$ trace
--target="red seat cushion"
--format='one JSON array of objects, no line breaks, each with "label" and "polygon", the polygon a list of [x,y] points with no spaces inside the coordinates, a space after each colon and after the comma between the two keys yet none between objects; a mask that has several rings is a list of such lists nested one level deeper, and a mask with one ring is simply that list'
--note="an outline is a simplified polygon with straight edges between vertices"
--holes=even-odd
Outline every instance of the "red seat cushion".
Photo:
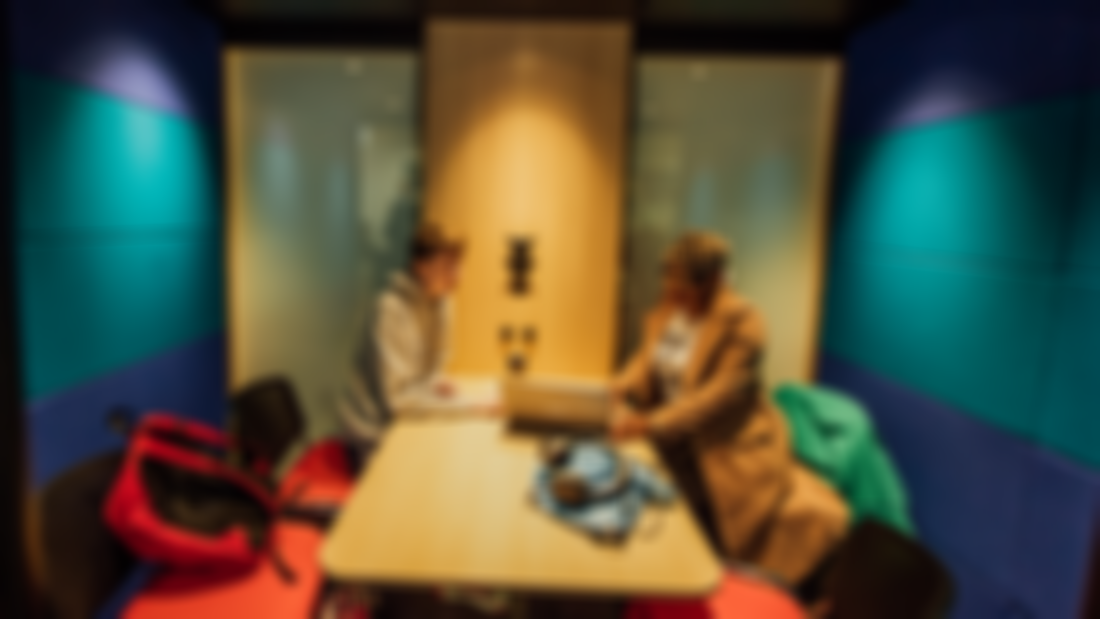
[{"label": "red seat cushion", "polygon": [[283,501],[292,500],[302,502],[328,502],[343,503],[354,484],[354,478],[344,445],[336,441],[323,441],[315,444],[304,453],[282,479],[279,486],[279,498]]},{"label": "red seat cushion", "polygon": [[[271,531],[271,542],[278,556],[294,575],[294,582],[288,582],[279,571],[273,559],[268,557],[249,573],[234,578],[214,577],[183,573],[165,573],[158,576],[126,607],[121,619],[226,619],[242,617],[263,617],[267,619],[303,619],[311,617],[325,578],[317,559],[324,532],[309,524],[289,521],[276,522]],[[334,442],[322,442],[311,447],[295,464],[279,485],[279,499],[307,503],[342,504],[353,485],[353,478],[341,445]]]},{"label": "red seat cushion", "polygon": [[302,619],[310,617],[324,578],[316,559],[323,532],[310,525],[286,522],[276,524],[272,531],[272,538],[281,558],[294,574],[295,580],[287,583],[269,557],[247,574],[229,579],[222,577],[212,578],[183,573],[166,573],[159,576],[129,604],[122,615],[123,619],[225,619],[241,617],[263,617],[267,619]]},{"label": "red seat cushion", "polygon": [[805,619],[805,613],[797,602],[784,592],[764,582],[734,573],[726,574],[718,591],[705,600],[690,601],[682,600],[640,600],[633,603],[628,610],[627,619]]}]

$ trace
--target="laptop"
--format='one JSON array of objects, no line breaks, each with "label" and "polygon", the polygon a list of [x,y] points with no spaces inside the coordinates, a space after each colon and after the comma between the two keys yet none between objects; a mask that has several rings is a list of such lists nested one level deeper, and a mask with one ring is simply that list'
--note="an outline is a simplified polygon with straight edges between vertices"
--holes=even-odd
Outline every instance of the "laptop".
[{"label": "laptop", "polygon": [[504,407],[513,423],[523,427],[538,427],[596,431],[603,431],[612,410],[612,399],[607,382],[534,376],[509,378],[504,381],[501,393]]}]

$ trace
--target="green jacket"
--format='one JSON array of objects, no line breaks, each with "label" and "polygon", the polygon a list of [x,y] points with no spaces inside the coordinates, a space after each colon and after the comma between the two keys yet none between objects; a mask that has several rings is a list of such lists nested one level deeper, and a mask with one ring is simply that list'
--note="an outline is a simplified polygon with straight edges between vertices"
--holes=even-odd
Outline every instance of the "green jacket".
[{"label": "green jacket", "polygon": [[869,416],[859,403],[838,392],[819,387],[787,383],[775,389],[774,399],[785,415],[791,429],[792,446],[798,458],[825,479],[846,499],[852,512],[853,524],[870,517],[909,535],[915,535],[915,528],[910,517],[907,493],[889,455],[879,441]]}]

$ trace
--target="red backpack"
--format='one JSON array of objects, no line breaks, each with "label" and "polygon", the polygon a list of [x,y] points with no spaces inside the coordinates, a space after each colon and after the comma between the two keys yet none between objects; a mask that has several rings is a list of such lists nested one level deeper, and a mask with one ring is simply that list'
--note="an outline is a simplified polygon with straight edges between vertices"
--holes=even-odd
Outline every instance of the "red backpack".
[{"label": "red backpack", "polygon": [[248,570],[259,562],[268,550],[270,524],[276,516],[277,507],[273,492],[254,476],[227,463],[230,441],[224,433],[206,425],[160,413],[153,413],[144,417],[132,434],[121,470],[105,501],[103,515],[108,527],[140,559],[167,567],[208,572],[234,572]]}]

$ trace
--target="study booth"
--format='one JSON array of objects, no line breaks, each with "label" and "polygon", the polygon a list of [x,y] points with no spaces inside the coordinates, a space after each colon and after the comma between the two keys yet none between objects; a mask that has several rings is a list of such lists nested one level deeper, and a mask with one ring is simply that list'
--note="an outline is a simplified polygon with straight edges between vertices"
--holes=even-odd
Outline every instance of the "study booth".
[{"label": "study booth", "polygon": [[[663,248],[688,228],[718,228],[736,237],[738,286],[766,307],[774,334],[767,365],[774,382],[811,380],[820,291],[827,178],[841,67],[829,56],[743,58],[701,55],[636,57],[626,22],[437,19],[424,26],[424,52],[231,48],[226,55],[228,186],[227,237],[230,383],[236,390],[273,374],[291,380],[316,437],[338,432],[340,396],[349,364],[391,276],[407,259],[407,241],[420,221],[435,221],[465,241],[461,281],[455,293],[453,337],[447,373],[456,378],[455,403],[429,421],[393,427],[322,548],[322,564],[331,575],[354,581],[427,586],[440,583],[558,594],[703,597],[717,589],[723,571],[684,505],[672,508],[652,538],[609,551],[537,512],[526,499],[538,458],[538,440],[510,435],[507,421],[471,420],[468,410],[487,398],[508,409],[518,382],[596,402],[627,350],[638,345],[642,315],[655,296]],[[714,135],[707,118],[744,118]],[[655,452],[637,445],[637,457],[655,464]]]},{"label": "study booth", "polygon": [[[634,56],[631,28],[622,22],[437,19],[425,25],[423,53],[234,48],[228,52],[226,82],[230,113],[228,235],[231,385],[240,388],[273,373],[291,378],[319,434],[338,424],[341,382],[392,272],[406,260],[407,239],[422,220],[437,222],[465,241],[460,285],[455,292],[449,373],[459,386],[454,404],[428,421],[392,427],[322,548],[322,563],[330,574],[352,581],[428,586],[444,583],[554,594],[705,597],[717,589],[723,571],[684,505],[672,508],[651,539],[638,537],[619,549],[604,548],[541,514],[526,499],[538,461],[538,440],[508,433],[508,422],[462,419],[486,397],[514,410],[518,385],[542,386],[544,398],[599,399],[625,355],[638,345],[642,319],[656,295],[662,253],[685,229],[714,228],[728,234],[736,247],[737,286],[765,308],[773,334],[767,361],[772,384],[812,379],[821,282],[825,202],[840,66],[832,57]],[[656,462],[653,450],[635,445],[639,459]],[[565,404],[561,415],[584,415]]]},{"label": "study booth", "polygon": [[[938,285],[954,276],[920,262],[926,246],[980,256],[1056,226],[1032,222],[1001,236],[981,184],[1010,167],[994,150],[964,149],[963,161],[987,162],[956,177],[945,144],[972,145],[991,133],[877,139],[900,123],[949,123],[958,100],[942,97],[917,110],[919,87],[873,61],[884,48],[923,71],[943,58],[913,42],[942,22],[931,0],[906,9],[861,2],[678,3],[312,2],[242,0],[144,5],[121,1],[110,7],[77,9],[66,45],[45,49],[35,36],[49,20],[27,2],[17,15],[18,275],[30,478],[41,496],[46,590],[80,590],[63,607],[94,606],[128,619],[194,616],[455,616],[802,617],[866,617],[869,608],[986,617],[1014,607],[1055,618],[1080,603],[1089,561],[1092,508],[1045,513],[980,467],[957,467],[974,448],[1066,504],[1092,505],[1092,477],[1017,439],[1029,417],[1014,404],[1039,401],[1029,377],[1017,373],[1009,394],[991,395],[978,367],[1022,367],[982,355],[1015,321],[984,319],[986,282],[948,287],[967,302],[953,306]],[[643,342],[647,315],[661,296],[666,250],[693,230],[707,230],[733,249],[723,283],[753,303],[768,326],[762,388],[790,434],[791,456],[846,501],[852,532],[803,590],[723,556],[655,441],[607,442],[602,434],[614,407],[608,385]],[[262,478],[264,550],[243,574],[201,574],[132,555],[133,545],[102,543],[88,588],[75,586],[73,521],[99,524],[101,504],[71,487],[93,476],[111,492],[145,422],[158,414],[224,431],[231,458]],[[379,300],[410,267],[410,244],[423,224],[437,225],[464,244],[445,364],[449,400],[426,414],[391,420],[363,462],[353,462],[342,411],[363,341],[378,336]],[[556,439],[581,435],[569,452],[649,472],[670,489],[608,512],[629,534],[611,543],[591,536],[589,515],[539,502]],[[1047,532],[1041,539],[981,526],[985,497]],[[925,348],[944,329],[959,333],[957,352],[944,357]],[[892,549],[914,558],[893,581],[880,562]],[[1031,547],[1052,548],[1034,568],[1008,569]],[[147,513],[172,528],[167,508],[150,499]],[[149,471],[131,476],[156,498]],[[963,417],[907,390],[965,409]],[[970,196],[979,207],[961,207],[949,194]],[[986,561],[1011,546],[1012,560]],[[1087,460],[1086,448],[1056,447]],[[1023,181],[1016,197],[1039,194]]]}]

